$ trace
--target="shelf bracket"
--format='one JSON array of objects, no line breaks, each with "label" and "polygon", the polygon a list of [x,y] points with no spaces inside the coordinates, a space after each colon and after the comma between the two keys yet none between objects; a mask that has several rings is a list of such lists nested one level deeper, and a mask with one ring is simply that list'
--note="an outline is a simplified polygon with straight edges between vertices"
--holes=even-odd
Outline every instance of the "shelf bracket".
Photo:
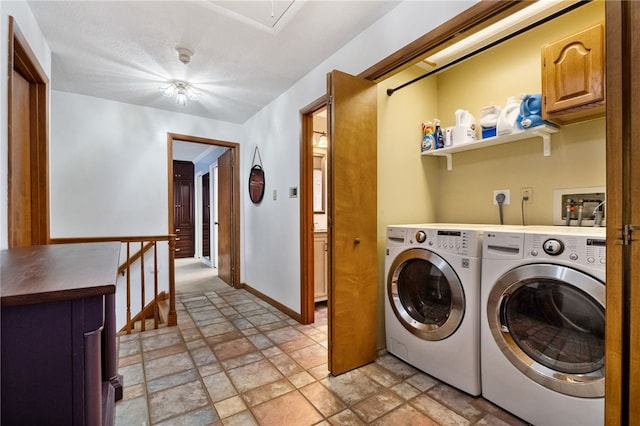
[{"label": "shelf bracket", "polygon": [[445,155],[447,163],[447,170],[450,171],[452,170],[452,154],[450,153],[449,153],[445,154]]},{"label": "shelf bracket", "polygon": [[550,133],[543,131],[535,131],[531,134],[541,137],[543,142],[543,156],[547,157],[551,155],[550,146],[550,137],[551,139]]}]

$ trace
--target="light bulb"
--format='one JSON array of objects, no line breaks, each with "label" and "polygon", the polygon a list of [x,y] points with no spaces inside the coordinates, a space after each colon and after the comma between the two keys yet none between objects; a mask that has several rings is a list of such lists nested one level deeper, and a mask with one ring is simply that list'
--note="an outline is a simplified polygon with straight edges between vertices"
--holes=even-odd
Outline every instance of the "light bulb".
[{"label": "light bulb", "polygon": [[171,97],[174,95],[176,87],[174,83],[171,83],[171,84],[165,87],[161,87],[161,92],[163,96],[167,97]]},{"label": "light bulb", "polygon": [[176,97],[176,103],[177,103],[182,106],[186,106],[187,97],[185,92],[184,88],[178,88],[178,91]]}]

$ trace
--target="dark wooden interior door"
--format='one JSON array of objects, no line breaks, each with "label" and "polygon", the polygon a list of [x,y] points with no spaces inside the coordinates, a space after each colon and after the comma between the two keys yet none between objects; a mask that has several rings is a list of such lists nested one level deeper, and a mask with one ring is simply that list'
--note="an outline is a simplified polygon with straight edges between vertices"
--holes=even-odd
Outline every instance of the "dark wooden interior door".
[{"label": "dark wooden interior door", "polygon": [[195,199],[194,190],[194,163],[187,161],[182,161],[174,160],[173,165],[174,178],[173,182],[174,210],[174,231],[176,235],[176,247],[175,258],[194,257],[194,203]]},{"label": "dark wooden interior door", "polygon": [[218,162],[218,239],[218,277],[231,286],[235,286],[234,277],[235,260],[234,257],[234,231],[235,227],[233,209],[234,204],[233,196],[234,192],[233,183],[233,150],[229,149],[219,157]]},{"label": "dark wooden interior door", "polygon": [[329,173],[329,265],[329,369],[334,376],[374,361],[377,355],[377,297],[378,293],[377,224],[377,94],[375,83],[337,71],[328,74],[328,91],[330,102],[328,106],[328,119],[330,142],[328,169]]},{"label": "dark wooden interior door", "polygon": [[211,239],[210,236],[211,232],[210,225],[210,174],[208,173],[202,176],[202,257],[210,257],[210,243]]}]

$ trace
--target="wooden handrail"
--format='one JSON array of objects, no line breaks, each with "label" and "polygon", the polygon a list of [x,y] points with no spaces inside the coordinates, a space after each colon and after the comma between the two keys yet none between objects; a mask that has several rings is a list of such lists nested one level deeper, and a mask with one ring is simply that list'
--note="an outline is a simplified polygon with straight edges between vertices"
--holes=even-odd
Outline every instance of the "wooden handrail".
[{"label": "wooden handrail", "polygon": [[124,242],[157,241],[169,241],[173,238],[175,240],[176,234],[170,234],[168,235],[136,236],[106,236],[84,237],[72,237],[54,238],[50,239],[50,244],[69,244],[76,243],[99,242],[108,242],[117,241]]},{"label": "wooden handrail", "polygon": [[152,242],[149,242],[140,250],[135,253],[130,257],[128,257],[126,261],[119,266],[118,270],[118,274],[123,274],[127,269],[129,265],[134,263],[143,256],[143,254],[147,252],[151,247],[156,247],[156,244]]},{"label": "wooden handrail", "polygon": [[[118,268],[118,273],[126,273],[126,321],[125,330],[128,335],[131,331],[132,321],[142,316],[149,308],[145,306],[144,269],[144,254],[154,247],[154,276],[153,289],[154,293],[153,308],[154,328],[158,328],[159,322],[158,295],[158,263],[157,242],[166,241],[169,248],[168,253],[169,307],[167,326],[177,326],[177,317],[175,299],[175,269],[174,265],[176,234],[169,235],[137,236],[106,236],[84,237],[50,238],[50,244],[67,244],[97,242],[110,242],[117,241],[126,244],[126,261]],[[140,261],[141,270],[140,281],[141,304],[140,313],[132,318],[131,311],[131,283],[130,268],[135,261]],[[130,243],[140,243],[140,248],[131,256],[130,249]],[[141,323],[144,331],[145,324],[143,319]],[[163,295],[162,300],[166,300]]]}]

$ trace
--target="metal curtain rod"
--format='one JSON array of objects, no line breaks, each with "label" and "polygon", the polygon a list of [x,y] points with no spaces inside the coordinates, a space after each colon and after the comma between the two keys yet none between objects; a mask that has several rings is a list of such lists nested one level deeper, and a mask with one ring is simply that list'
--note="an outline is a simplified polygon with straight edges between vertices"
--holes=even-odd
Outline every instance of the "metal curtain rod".
[{"label": "metal curtain rod", "polygon": [[593,0],[581,0],[562,10],[556,12],[539,21],[533,23],[502,38],[488,44],[453,61],[436,70],[433,70],[425,74],[394,88],[389,88],[386,92],[388,96],[391,96],[394,92],[432,75],[436,73],[444,70],[463,61],[487,50],[501,43],[506,41],[547,22],[586,4]]}]

